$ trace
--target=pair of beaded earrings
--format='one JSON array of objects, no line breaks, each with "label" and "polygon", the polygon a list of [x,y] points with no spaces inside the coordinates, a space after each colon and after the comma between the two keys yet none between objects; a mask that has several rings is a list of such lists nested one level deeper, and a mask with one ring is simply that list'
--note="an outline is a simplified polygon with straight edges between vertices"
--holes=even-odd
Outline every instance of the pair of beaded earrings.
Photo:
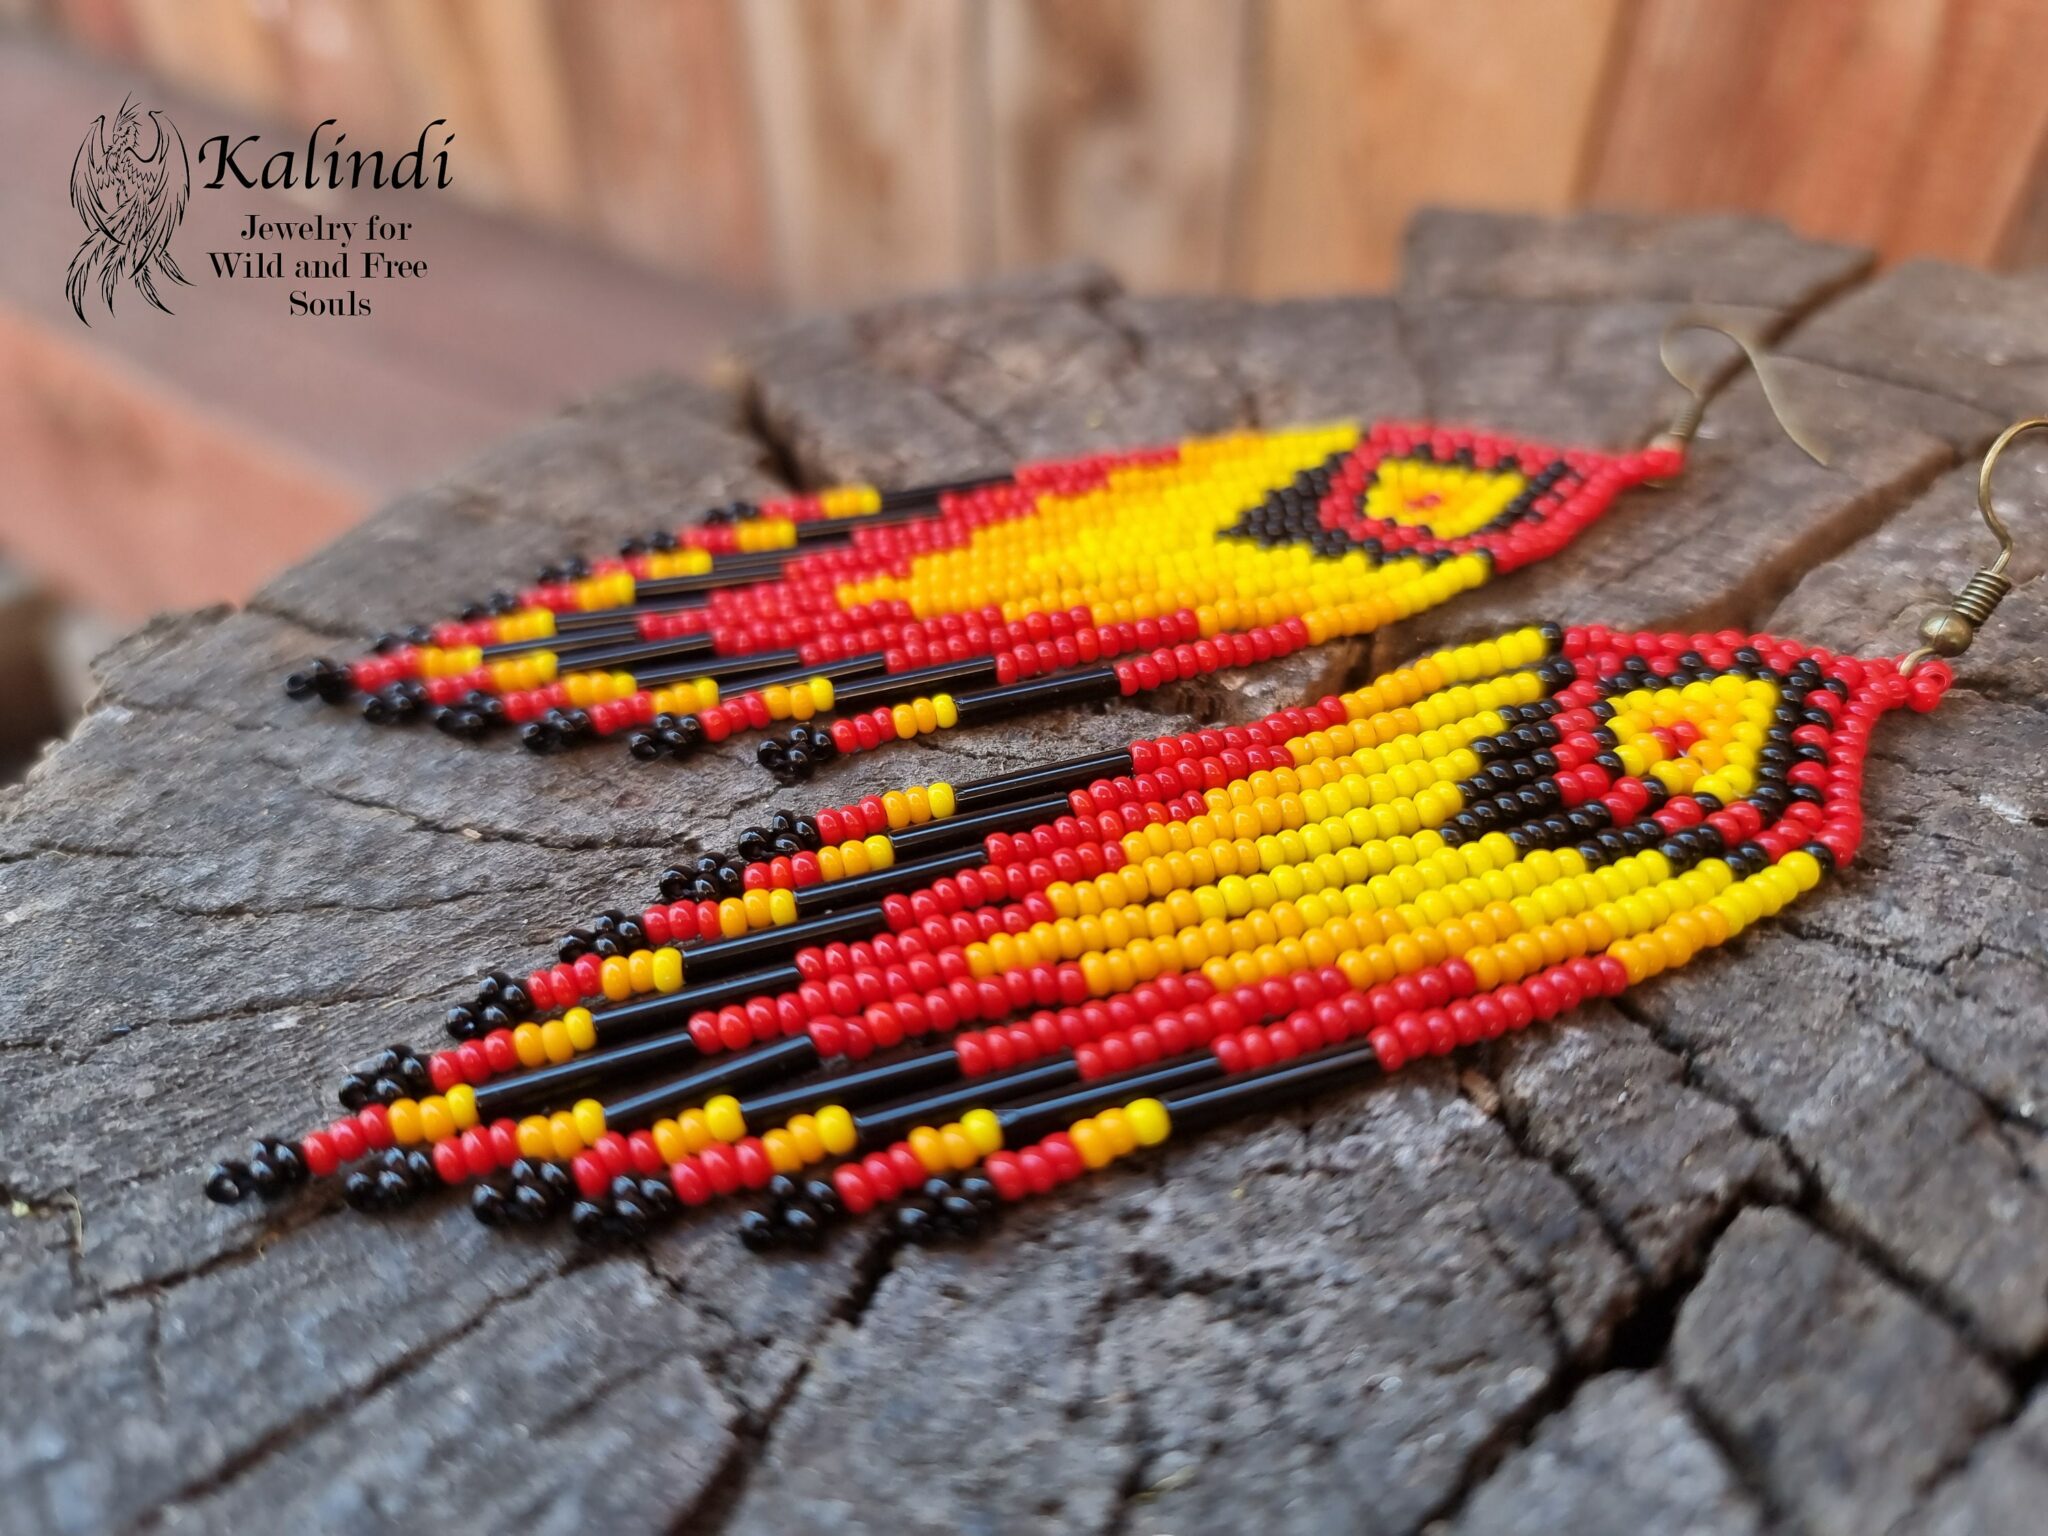
[{"label": "pair of beaded earrings", "polygon": [[[524,1225],[567,1211],[584,1237],[630,1240],[675,1211],[756,1190],[739,1230],[751,1247],[814,1246],[832,1222],[886,1205],[906,1240],[977,1233],[1000,1208],[1173,1137],[1519,1029],[1687,962],[1804,895],[1858,852],[1863,756],[1883,714],[1938,705],[1959,656],[2007,590],[2011,540],[1990,503],[1993,464],[2029,420],[2007,429],[1983,460],[1978,505],[2002,547],[1903,657],[1857,659],[1768,634],[1663,634],[1544,623],[1431,654],[1356,690],[1267,716],[966,783],[931,783],[808,813],[787,812],[662,877],[661,899],[565,933],[554,964],[489,974],[445,1022],[458,1043],[427,1055],[392,1045],[343,1079],[340,1118],[293,1141],[265,1137],[209,1175],[207,1194],[224,1203],[338,1176],[356,1208],[394,1209],[442,1186],[466,1187],[480,1221]],[[887,497],[859,487],[738,510],[597,564],[551,570],[534,589],[381,646],[349,667],[317,662],[290,686],[392,718],[431,711],[456,736],[517,720],[539,746],[622,733],[648,758],[793,719],[762,759],[792,781],[835,754],[1042,705],[1123,695],[1377,628],[1561,548],[1628,486],[1680,473],[1705,397],[1646,449],[1618,456],[1442,427],[1377,425],[1247,435],[1024,469],[1000,479]]]}]

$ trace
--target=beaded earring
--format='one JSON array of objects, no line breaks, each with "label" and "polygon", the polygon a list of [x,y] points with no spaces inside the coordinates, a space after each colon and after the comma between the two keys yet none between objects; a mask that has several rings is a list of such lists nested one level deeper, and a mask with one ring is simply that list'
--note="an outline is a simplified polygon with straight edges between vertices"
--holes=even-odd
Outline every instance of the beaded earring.
[{"label": "beaded earring", "polygon": [[1875,723],[1895,707],[1935,708],[1960,655],[2006,591],[2011,539],[1990,503],[1990,472],[2007,443],[2048,420],[2017,423],[1986,454],[1978,501],[2002,549],[1901,658],[1855,659],[1773,635],[1628,633],[1544,624],[1436,652],[1356,690],[1247,724],[1134,742],[1127,749],[788,819],[789,831],[857,821],[870,872],[780,886],[764,829],[739,850],[743,895],[777,906],[782,927],[662,936],[661,908],[571,939],[585,951],[520,981],[498,972],[451,1024],[469,1039],[427,1057],[393,1046],[343,1084],[347,1115],[293,1143],[267,1138],[209,1176],[208,1194],[225,1202],[336,1174],[359,1209],[395,1208],[440,1185],[467,1185],[479,1220],[524,1223],[566,1210],[586,1237],[633,1237],[658,1217],[747,1189],[769,1196],[740,1225],[750,1246],[811,1245],[833,1220],[890,1202],[908,1239],[977,1231],[996,1209],[1179,1134],[1524,1027],[1687,962],[1793,901],[1854,858],[1862,837],[1861,767]]},{"label": "beaded earring", "polygon": [[785,784],[807,780],[823,762],[897,741],[1042,707],[1114,699],[1375,630],[1563,548],[1626,488],[1679,473],[1705,393],[1691,384],[1693,403],[1672,429],[1635,453],[1568,449],[1460,428],[1410,423],[1344,424],[1193,439],[1174,446],[1022,466],[1004,475],[885,493],[865,484],[715,510],[696,525],[627,542],[616,557],[551,566],[526,590],[496,593],[455,619],[381,637],[373,653],[345,666],[322,658],[286,680],[291,695],[359,704],[373,722],[426,718],[465,739],[511,724],[537,752],[620,736],[639,759],[678,758],[743,731],[790,727],[759,745],[759,761]]}]

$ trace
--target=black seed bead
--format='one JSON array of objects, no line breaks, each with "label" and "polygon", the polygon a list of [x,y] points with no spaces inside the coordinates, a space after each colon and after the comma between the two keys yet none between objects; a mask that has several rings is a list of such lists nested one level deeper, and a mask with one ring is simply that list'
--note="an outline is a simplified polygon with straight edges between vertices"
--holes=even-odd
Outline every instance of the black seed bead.
[{"label": "black seed bead", "polygon": [[439,1180],[431,1157],[423,1148],[413,1148],[403,1153],[403,1164],[414,1183],[422,1190],[433,1187]]},{"label": "black seed bead", "polygon": [[652,1217],[666,1217],[674,1215],[680,1210],[681,1204],[672,1187],[661,1178],[650,1176],[639,1180],[636,1198]]},{"label": "black seed bead", "polygon": [[638,1198],[638,1185],[635,1177],[628,1174],[619,1174],[613,1178],[608,1188],[608,1193],[613,1202]]},{"label": "black seed bead", "polygon": [[1837,867],[1837,861],[1833,851],[1827,845],[1817,842],[1812,842],[1802,846],[1802,851],[1813,857],[1819,864],[1823,873],[1833,872]]},{"label": "black seed bead", "polygon": [[353,1209],[367,1212],[379,1208],[380,1198],[377,1178],[365,1169],[359,1168],[350,1172],[343,1181],[343,1192],[346,1203]]},{"label": "black seed bead", "polygon": [[817,1212],[805,1203],[797,1202],[783,1208],[779,1214],[778,1225],[782,1234],[791,1245],[801,1250],[814,1250],[821,1244],[827,1229]]},{"label": "black seed bead", "polygon": [[938,1202],[937,1215],[940,1226],[950,1234],[965,1239],[972,1239],[980,1234],[983,1224],[983,1212],[973,1201],[958,1193],[952,1193]]},{"label": "black seed bead", "polygon": [[776,1246],[779,1234],[775,1220],[766,1209],[752,1208],[743,1212],[737,1223],[737,1229],[741,1242],[749,1249],[756,1252],[766,1251]]},{"label": "black seed bead", "polygon": [[828,1180],[814,1177],[804,1184],[802,1193],[804,1201],[819,1212],[826,1219],[836,1219],[844,1213],[843,1202],[836,1187]]},{"label": "black seed bead", "polygon": [[646,1235],[651,1226],[648,1212],[637,1198],[621,1199],[614,1202],[612,1216],[616,1229],[621,1237],[628,1241],[638,1240]]},{"label": "black seed bead", "polygon": [[898,1237],[907,1242],[918,1245],[929,1244],[939,1235],[931,1208],[920,1203],[906,1202],[897,1207],[892,1218],[892,1225]]},{"label": "black seed bead", "polygon": [[570,1218],[573,1231],[581,1241],[594,1244],[604,1241],[608,1235],[609,1213],[602,1204],[586,1200],[579,1200],[571,1207]]},{"label": "black seed bead", "polygon": [[503,1028],[508,1028],[517,1022],[511,1011],[498,1002],[493,1002],[483,1007],[478,1014],[479,1033],[487,1033]]},{"label": "black seed bead", "polygon": [[341,1107],[352,1114],[367,1106],[371,1102],[369,1083],[358,1074],[351,1074],[342,1081],[337,1093],[337,1099]]},{"label": "black seed bead", "polygon": [[217,1164],[210,1170],[204,1187],[207,1198],[216,1203],[226,1205],[239,1203],[249,1191],[246,1165],[236,1161],[224,1161]]},{"label": "black seed bead", "polygon": [[418,1057],[410,1057],[399,1068],[399,1080],[416,1100],[429,1095],[435,1090],[427,1064]]},{"label": "black seed bead", "polygon": [[470,1210],[475,1219],[487,1227],[502,1227],[508,1222],[507,1198],[504,1190],[492,1182],[480,1182],[473,1187],[470,1198]]},{"label": "black seed bead", "polygon": [[405,1174],[389,1167],[378,1172],[374,1177],[379,1208],[391,1209],[410,1201],[415,1193],[414,1183]]},{"label": "black seed bead", "polygon": [[292,1187],[305,1183],[310,1176],[310,1172],[298,1147],[290,1143],[275,1140],[271,1143],[269,1160],[283,1187]]},{"label": "black seed bead", "polygon": [[532,1225],[546,1220],[556,1210],[556,1203],[546,1191],[532,1184],[519,1183],[512,1187],[507,1210],[515,1224]]}]

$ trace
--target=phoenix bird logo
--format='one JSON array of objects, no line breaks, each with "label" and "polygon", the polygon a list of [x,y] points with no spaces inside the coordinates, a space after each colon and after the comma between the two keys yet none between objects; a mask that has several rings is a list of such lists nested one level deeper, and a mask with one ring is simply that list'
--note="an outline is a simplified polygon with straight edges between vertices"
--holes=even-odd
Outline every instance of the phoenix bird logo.
[{"label": "phoenix bird logo", "polygon": [[68,268],[66,293],[81,322],[88,324],[83,307],[89,283],[97,276],[99,292],[111,315],[116,288],[125,280],[131,282],[148,303],[169,314],[153,283],[153,271],[178,284],[190,285],[169,253],[168,244],[183,217],[190,189],[190,165],[178,129],[156,110],[146,114],[156,139],[148,155],[141,153],[144,114],[125,98],[109,137],[105,114],[96,118],[79,149],[71,172],[71,200],[88,233]]}]

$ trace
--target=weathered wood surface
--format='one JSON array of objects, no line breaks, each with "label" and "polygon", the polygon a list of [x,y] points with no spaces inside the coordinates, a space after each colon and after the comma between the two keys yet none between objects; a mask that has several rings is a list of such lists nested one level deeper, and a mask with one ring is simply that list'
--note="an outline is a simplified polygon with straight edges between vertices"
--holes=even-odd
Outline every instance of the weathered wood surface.
[{"label": "weathered wood surface", "polygon": [[[1021,1216],[973,1251],[899,1251],[858,1227],[813,1260],[756,1261],[713,1219],[615,1256],[574,1252],[563,1233],[492,1235],[449,1207],[375,1225],[322,1200],[220,1211],[197,1198],[203,1164],[251,1131],[304,1126],[342,1062],[394,1037],[418,1040],[476,970],[533,954],[565,920],[642,892],[676,850],[728,839],[779,797],[737,750],[685,772],[381,733],[282,700],[286,664],[387,622],[438,611],[540,561],[784,477],[918,479],[1027,456],[1326,413],[1434,414],[1622,446],[1668,410],[1653,342],[1677,306],[1708,299],[1775,319],[1794,396],[1833,450],[1823,470],[1779,438],[1750,383],[1726,391],[1683,483],[1634,498],[1566,555],[1373,642],[1165,702],[1150,722],[1253,708],[1444,638],[1525,616],[1773,625],[1845,647],[1902,648],[1918,612],[1982,552],[1966,467],[2003,420],[2042,404],[2048,280],[1913,266],[1872,279],[1861,256],[1743,220],[1528,222],[1443,215],[1419,224],[1395,295],[1273,305],[1131,299],[1088,269],[801,326],[750,355],[745,403],[670,381],[629,388],[531,431],[279,578],[249,609],[160,620],[102,660],[103,695],[0,812],[0,1530],[1234,1531],[2028,1533],[2048,1498],[2048,937],[2048,739],[2043,455],[2010,460],[2023,581],[1938,715],[1889,721],[1869,773],[1870,856],[1817,901],[1677,976],[1478,1057],[1202,1141]],[[1077,711],[835,769],[813,798],[1127,740],[1139,716]]]}]

